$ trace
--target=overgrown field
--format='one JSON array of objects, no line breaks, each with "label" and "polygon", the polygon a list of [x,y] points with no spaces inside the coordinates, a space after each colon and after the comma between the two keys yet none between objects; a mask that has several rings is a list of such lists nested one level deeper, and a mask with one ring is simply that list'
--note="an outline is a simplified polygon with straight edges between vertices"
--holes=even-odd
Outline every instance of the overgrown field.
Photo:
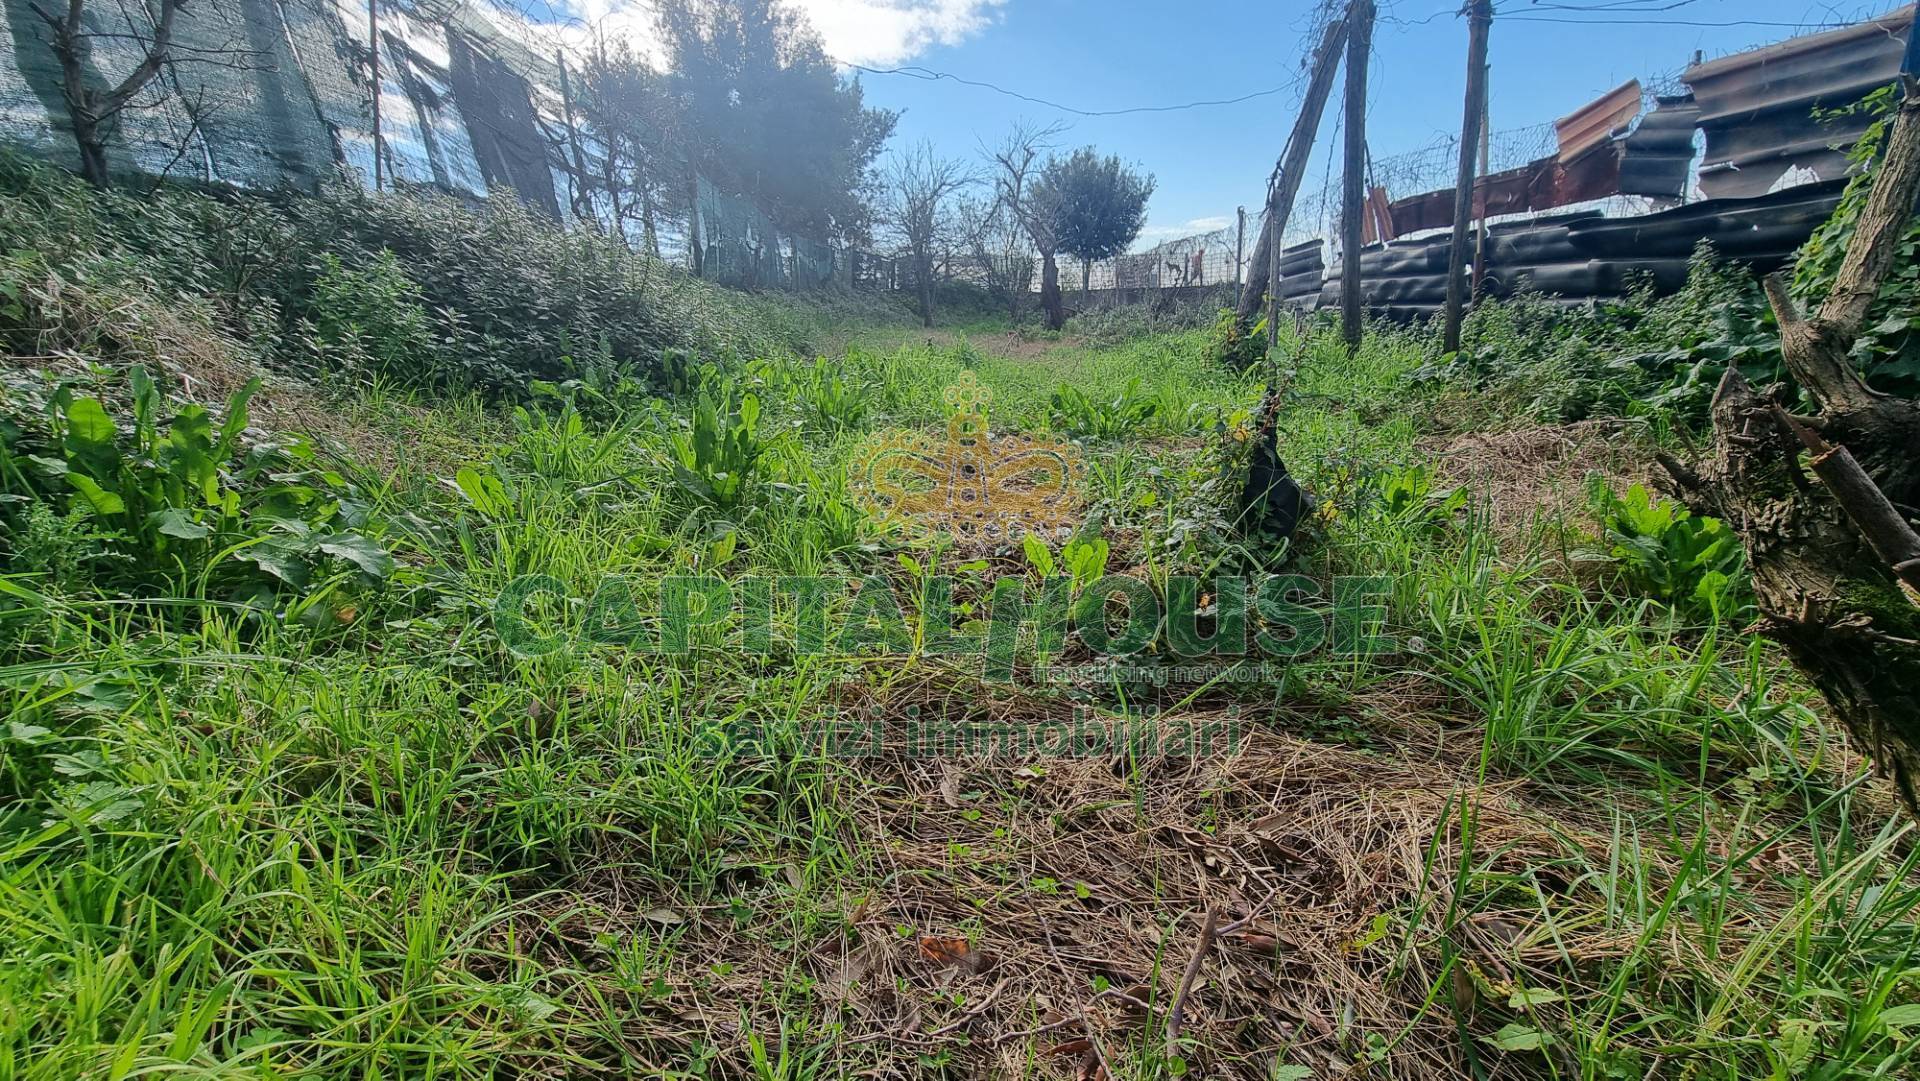
[{"label": "overgrown field", "polygon": [[[1232,375],[1205,330],[1035,344],[986,327],[919,333],[873,303],[836,302],[827,315],[721,293],[595,241],[560,238],[508,208],[345,196],[289,207],[173,196],[121,203],[15,166],[0,205],[0,322],[11,350],[0,444],[0,1076],[600,1077],[653,1076],[1854,1078],[1911,1076],[1920,1032],[1919,885],[1911,826],[1780,655],[1753,635],[1738,542],[1643,486],[1653,449],[1685,440],[1689,411],[1629,368],[1574,363],[1603,339],[1522,307],[1477,314],[1470,354],[1442,359],[1426,331],[1381,327],[1349,358],[1328,325],[1287,328],[1273,364]],[[971,372],[994,433],[1073,443],[1082,462],[1066,534],[968,542],[884,513],[860,489],[875,441],[940,447]],[[951,634],[991,634],[996,589],[1096,594],[1103,574],[1144,582],[1170,609],[1161,632],[1106,670],[1085,638],[1022,637],[1003,673],[913,618],[944,581]],[[1291,544],[1243,532],[1236,503],[1266,375],[1281,381],[1280,449],[1319,502]],[[925,746],[915,733],[959,721],[1036,732],[1121,719],[1240,733],[1233,746],[1110,745],[1087,755]],[[1264,673],[1194,675],[1174,629],[1228,624],[1233,578],[1258,591]],[[825,582],[813,616],[784,592],[755,619],[751,582]],[[1558,382],[1521,362],[1529,347],[1566,362]],[[1368,583],[1358,608],[1339,606],[1340,580]],[[1220,932],[1187,980],[1211,910]]]}]

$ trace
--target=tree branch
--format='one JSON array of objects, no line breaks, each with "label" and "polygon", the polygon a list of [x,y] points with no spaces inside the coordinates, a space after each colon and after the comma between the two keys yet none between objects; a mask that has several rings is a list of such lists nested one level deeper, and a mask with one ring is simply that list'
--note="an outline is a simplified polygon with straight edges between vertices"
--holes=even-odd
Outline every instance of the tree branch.
[{"label": "tree branch", "polygon": [[[154,36],[141,61],[119,85],[104,96],[104,111],[110,113],[121,108],[160,72],[167,58],[172,37],[175,17],[186,0],[160,0],[161,6],[160,15],[154,26]],[[74,7],[78,7],[82,0],[72,0]]]},{"label": "tree branch", "polygon": [[1849,342],[1856,337],[1883,280],[1895,262],[1902,237],[1920,191],[1920,81],[1910,74],[1902,76],[1903,100],[1887,137],[1885,154],[1874,167],[1876,175],[1833,288],[1820,310],[1819,319]]},{"label": "tree branch", "polygon": [[1824,482],[1838,504],[1877,555],[1910,587],[1920,592],[1920,537],[1846,448],[1828,444],[1818,433],[1775,404],[1773,413],[1810,453],[1809,467]]},{"label": "tree branch", "polygon": [[1808,319],[1801,314],[1788,292],[1782,276],[1775,272],[1762,280],[1766,294],[1780,327],[1783,358],[1793,378],[1811,393],[1822,408],[1850,411],[1866,407],[1874,401],[1875,395],[1852,365],[1850,351],[1853,334],[1845,334],[1823,317]]}]

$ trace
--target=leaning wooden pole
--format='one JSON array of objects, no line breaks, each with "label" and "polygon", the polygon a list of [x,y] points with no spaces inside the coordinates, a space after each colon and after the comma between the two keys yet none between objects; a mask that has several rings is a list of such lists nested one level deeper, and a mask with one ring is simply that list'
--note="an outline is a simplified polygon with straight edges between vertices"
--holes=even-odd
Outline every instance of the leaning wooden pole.
[{"label": "leaning wooden pole", "polygon": [[1269,189],[1264,222],[1247,268],[1247,276],[1236,311],[1237,325],[1244,334],[1264,301],[1277,287],[1278,246],[1301,184],[1334,83],[1346,37],[1347,21],[1343,18],[1328,26],[1315,53],[1309,85],[1298,116]]},{"label": "leaning wooden pole", "polygon": [[1466,278],[1467,250],[1476,183],[1476,162],[1482,138],[1481,126],[1486,109],[1488,44],[1493,14],[1492,0],[1472,0],[1468,10],[1469,38],[1467,81],[1449,256],[1443,350],[1450,353],[1459,351],[1464,307],[1469,288]]},{"label": "leaning wooden pole", "polygon": [[1375,9],[1374,0],[1352,0],[1348,12],[1347,63],[1345,90],[1345,157],[1343,181],[1342,246],[1342,329],[1349,352],[1358,350],[1364,333],[1364,308],[1361,267],[1366,170],[1366,138],[1367,78]]}]

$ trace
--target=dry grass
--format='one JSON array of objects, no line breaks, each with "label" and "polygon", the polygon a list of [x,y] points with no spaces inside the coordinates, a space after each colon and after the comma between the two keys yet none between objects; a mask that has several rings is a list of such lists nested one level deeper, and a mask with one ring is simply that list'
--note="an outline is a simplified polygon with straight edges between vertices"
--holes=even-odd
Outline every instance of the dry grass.
[{"label": "dry grass", "polygon": [[[699,905],[639,889],[615,873],[588,875],[568,910],[574,944],[673,930],[682,933],[660,986],[671,989],[624,1023],[618,1041],[643,1060],[665,1062],[701,1045],[716,1050],[716,1074],[749,1074],[748,1033],[776,1047],[783,1020],[807,1017],[804,1037],[841,1075],[924,1077],[931,1062],[975,1076],[1145,1076],[1209,909],[1225,929],[1201,962],[1185,1011],[1186,1059],[1204,1076],[1266,1079],[1275,1063],[1305,1066],[1315,1075],[1420,1079],[1454,1075],[1465,1060],[1458,1022],[1489,1030],[1476,1016],[1518,987],[1566,986],[1576,971],[1635,949],[1636,934],[1603,918],[1604,900],[1580,870],[1608,865],[1613,805],[1602,792],[1544,791],[1526,781],[1482,782],[1477,733],[1432,721],[1431,704],[1395,685],[1354,706],[1421,751],[1384,756],[1294,737],[1273,726],[1302,718],[1266,717],[1238,752],[1199,757],[1106,758],[908,757],[901,719],[911,705],[924,717],[1057,725],[1075,716],[1067,703],[982,695],[966,682],[932,676],[890,692],[883,703],[856,692],[846,709],[880,705],[893,720],[886,756],[854,764],[844,845],[859,864],[854,876],[809,884],[799,867],[744,864],[732,889],[741,902]],[[1679,925],[1651,947],[1669,981],[1722,966],[1771,915],[1729,930],[1712,957]],[[1467,850],[1475,882],[1510,875],[1538,890],[1500,902],[1481,884],[1456,897]],[[1531,1076],[1538,1058],[1494,1055],[1479,1048],[1492,1077]],[[1748,884],[1782,914],[1793,894]],[[1656,883],[1675,872],[1655,854],[1641,868]],[[1782,848],[1775,859],[1796,867],[1805,854]],[[1472,843],[1463,840],[1461,807],[1467,807]]]},{"label": "dry grass", "polygon": [[1592,524],[1585,492],[1586,478],[1597,472],[1617,489],[1650,479],[1648,465],[1653,459],[1638,431],[1625,420],[1605,419],[1568,424],[1532,427],[1492,434],[1466,434],[1423,446],[1447,484],[1464,485],[1483,499],[1491,515],[1490,523],[1505,551],[1525,551],[1525,541],[1550,523]]}]

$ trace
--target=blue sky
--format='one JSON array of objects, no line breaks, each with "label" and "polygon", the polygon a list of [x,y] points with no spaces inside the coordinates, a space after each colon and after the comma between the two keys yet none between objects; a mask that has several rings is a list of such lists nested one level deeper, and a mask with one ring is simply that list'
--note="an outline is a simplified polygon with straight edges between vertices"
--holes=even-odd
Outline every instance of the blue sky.
[{"label": "blue sky", "polygon": [[[978,29],[947,43],[935,40],[902,61],[1090,110],[1229,98],[1293,81],[1303,53],[1311,0],[1186,0],[1008,0],[984,8]],[[1297,109],[1297,89],[1233,106],[1107,118],[1073,117],[969,86],[870,73],[861,77],[872,102],[904,111],[897,139],[904,143],[926,138],[948,154],[971,154],[1018,119],[1068,120],[1068,145],[1093,144],[1153,171],[1158,181],[1144,240],[1168,238],[1228,223],[1239,204],[1255,210]],[[1495,131],[1552,121],[1630,79],[1675,73],[1700,49],[1710,58],[1792,36],[1790,27],[1597,26],[1521,21],[1521,16],[1598,19],[1549,11],[1520,0],[1504,0],[1490,39],[1491,111]],[[1456,0],[1382,0],[1370,77],[1369,144],[1376,159],[1420,147],[1460,127],[1467,34]],[[1632,16],[1645,20],[1748,21],[1811,24],[1841,22],[1899,7],[1899,3],[1829,3],[1810,0],[1697,0],[1669,13]],[[1315,161],[1308,186],[1320,183],[1326,162]],[[1322,150],[1333,137],[1331,116],[1322,131]],[[855,47],[829,36],[830,51]],[[1605,0],[1559,0],[1595,6]]]},{"label": "blue sky", "polygon": [[[1297,81],[1314,0],[791,0],[806,12],[835,58],[874,67],[919,66],[1093,111],[1234,97]],[[947,155],[970,157],[1018,120],[1071,122],[1063,146],[1091,144],[1150,170],[1159,180],[1143,244],[1230,223],[1237,205],[1255,209],[1298,107],[1297,89],[1230,106],[1118,117],[1076,117],[952,81],[928,82],[899,75],[862,74],[870,102],[903,111],[896,146],[928,139]],[[1899,0],[1682,0],[1668,13],[1619,13],[1617,8],[1657,8],[1677,0],[1500,0],[1490,45],[1492,126],[1496,132],[1551,121],[1630,79],[1650,80],[1678,72],[1699,49],[1710,58],[1789,37],[1799,28],[1847,22],[1896,8]],[[1456,0],[1381,0],[1370,79],[1369,144],[1375,159],[1422,147],[1460,127],[1467,31]],[[637,29],[647,17],[619,0],[576,0],[589,20],[630,18]],[[1549,18],[1587,21],[1629,19],[1666,25],[1568,25]],[[1615,14],[1579,16],[1555,8],[1609,6]],[[1332,139],[1337,90],[1321,138],[1321,154]],[[1682,21],[1789,24],[1722,26],[1681,25]],[[1308,187],[1318,187],[1326,162],[1314,161]]]}]

